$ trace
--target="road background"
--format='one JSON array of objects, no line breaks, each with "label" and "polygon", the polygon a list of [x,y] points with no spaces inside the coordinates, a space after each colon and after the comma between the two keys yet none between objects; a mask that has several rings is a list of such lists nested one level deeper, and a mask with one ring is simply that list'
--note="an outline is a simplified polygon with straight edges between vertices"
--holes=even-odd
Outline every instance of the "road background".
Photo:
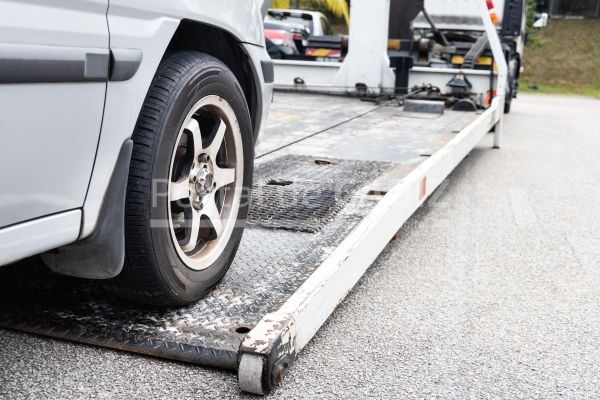
[{"label": "road background", "polygon": [[[506,118],[503,149],[491,150],[491,136],[486,137],[449,177],[432,198],[407,223],[299,357],[282,384],[269,398],[277,399],[334,398],[599,398],[600,390],[600,100],[555,96],[523,95],[513,103],[513,112]],[[233,374],[215,370],[0,329],[0,398],[121,398],[242,398]]]}]

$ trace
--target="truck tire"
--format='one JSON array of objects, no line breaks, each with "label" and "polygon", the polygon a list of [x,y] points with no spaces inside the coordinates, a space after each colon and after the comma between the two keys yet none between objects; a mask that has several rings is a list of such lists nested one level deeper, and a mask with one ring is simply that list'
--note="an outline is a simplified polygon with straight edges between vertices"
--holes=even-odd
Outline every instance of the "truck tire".
[{"label": "truck tire", "polygon": [[518,57],[512,54],[508,61],[508,84],[504,107],[504,113],[506,114],[510,113],[512,101],[516,96],[517,89],[518,85],[518,81],[520,65],[520,61]]},{"label": "truck tire", "polygon": [[181,306],[197,301],[222,279],[232,262],[242,236],[249,205],[244,190],[251,187],[254,155],[252,124],[243,92],[233,73],[219,60],[199,52],[177,52],[167,57],[160,65],[145,100],[132,137],[134,144],[126,197],[125,237],[126,255],[123,271],[108,283],[111,289],[126,299],[158,306]]},{"label": "truck tire", "polygon": [[514,87],[515,83],[513,78],[509,76],[508,83],[508,87],[506,93],[504,107],[504,114],[509,114],[511,110],[512,101],[514,96]]},{"label": "truck tire", "polygon": [[511,110],[512,99],[512,95],[511,97],[506,100],[505,99],[504,108],[504,114],[509,114]]}]

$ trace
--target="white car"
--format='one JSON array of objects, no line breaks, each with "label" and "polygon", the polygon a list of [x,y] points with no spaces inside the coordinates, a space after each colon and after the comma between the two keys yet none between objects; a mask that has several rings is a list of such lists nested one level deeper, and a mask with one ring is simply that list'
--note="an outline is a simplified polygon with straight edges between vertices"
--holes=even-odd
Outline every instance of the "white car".
[{"label": "white car", "polygon": [[0,266],[37,254],[56,272],[84,278],[106,279],[112,289],[126,298],[157,305],[184,305],[199,299],[223,277],[234,257],[243,232],[253,171],[254,145],[271,102],[273,67],[265,48],[261,10],[262,0],[71,0],[51,1],[29,0],[0,0]]},{"label": "white car", "polygon": [[305,27],[308,31],[310,36],[329,36],[334,35],[334,32],[327,17],[322,12],[294,9],[269,9],[267,14],[265,17],[265,22],[276,22],[291,25],[297,25]]}]

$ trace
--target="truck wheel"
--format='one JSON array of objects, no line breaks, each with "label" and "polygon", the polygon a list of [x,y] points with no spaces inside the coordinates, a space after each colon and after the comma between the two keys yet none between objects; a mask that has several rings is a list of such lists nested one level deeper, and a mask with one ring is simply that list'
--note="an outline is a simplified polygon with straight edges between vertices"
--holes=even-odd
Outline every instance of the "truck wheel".
[{"label": "truck wheel", "polygon": [[508,83],[508,88],[506,92],[504,107],[504,114],[509,114],[511,110],[511,106],[513,98],[514,88],[514,80],[511,78],[509,78]]},{"label": "truck wheel", "polygon": [[505,100],[504,107],[504,114],[509,114],[511,110],[512,97],[507,100]]},{"label": "truck wheel", "polygon": [[507,90],[504,107],[504,113],[506,114],[510,113],[512,101],[515,96],[516,98],[516,93],[518,82],[518,78],[520,63],[517,57],[511,55],[508,65],[508,76],[508,85]]},{"label": "truck wheel", "polygon": [[241,88],[231,71],[217,59],[198,52],[178,52],[165,59],[159,67],[145,100],[133,136],[134,145],[126,198],[126,218],[125,222],[126,258],[122,273],[108,284],[121,296],[135,301],[164,306],[175,306],[188,304],[199,299],[221,280],[232,262],[241,239],[248,210],[248,202],[243,189],[251,187],[254,155],[252,126],[247,105]]}]

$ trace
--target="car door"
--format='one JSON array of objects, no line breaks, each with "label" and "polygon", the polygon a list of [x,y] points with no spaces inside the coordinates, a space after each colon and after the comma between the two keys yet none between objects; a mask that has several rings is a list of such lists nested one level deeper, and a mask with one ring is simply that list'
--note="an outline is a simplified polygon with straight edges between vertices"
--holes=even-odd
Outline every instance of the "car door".
[{"label": "car door", "polygon": [[84,201],[91,174],[101,127],[109,64],[109,38],[106,15],[109,0],[0,0],[0,228],[52,214],[81,207]]}]

